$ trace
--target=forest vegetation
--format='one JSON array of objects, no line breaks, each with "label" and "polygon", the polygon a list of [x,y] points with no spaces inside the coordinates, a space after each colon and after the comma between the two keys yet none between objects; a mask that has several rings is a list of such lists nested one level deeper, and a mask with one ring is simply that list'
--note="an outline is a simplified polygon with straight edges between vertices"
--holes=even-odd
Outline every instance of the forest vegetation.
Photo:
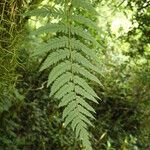
[{"label": "forest vegetation", "polygon": [[101,150],[150,150],[150,46],[150,0],[0,0],[0,150]]}]

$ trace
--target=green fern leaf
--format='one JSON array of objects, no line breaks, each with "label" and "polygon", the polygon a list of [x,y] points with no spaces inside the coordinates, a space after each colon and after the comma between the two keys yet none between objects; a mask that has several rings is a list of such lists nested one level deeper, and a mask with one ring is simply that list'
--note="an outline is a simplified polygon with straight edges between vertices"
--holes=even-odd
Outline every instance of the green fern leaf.
[{"label": "green fern leaf", "polygon": [[83,106],[84,107],[88,110],[92,112],[96,113],[94,109],[81,97],[79,96],[77,96],[77,103]]},{"label": "green fern leaf", "polygon": [[54,81],[62,74],[65,72],[70,70],[71,68],[71,63],[68,61],[64,62],[63,62],[59,64],[55,67],[54,67],[50,73],[48,78],[48,82],[47,86],[48,86]]},{"label": "green fern leaf", "polygon": [[88,99],[96,103],[97,103],[97,101],[93,96],[88,93],[82,88],[80,86],[76,85],[75,88],[75,92]]},{"label": "green fern leaf", "polygon": [[86,109],[83,107],[79,105],[78,104],[78,108],[80,112],[88,117],[93,118],[91,119],[95,119],[93,115]]},{"label": "green fern leaf", "polygon": [[52,24],[48,24],[39,28],[32,32],[32,35],[39,35],[45,33],[54,33],[58,32],[67,33],[68,32],[68,28],[64,25],[62,24],[54,23]]},{"label": "green fern leaf", "polygon": [[[80,110],[79,108],[82,107],[78,105],[78,102],[85,107],[87,106],[87,109],[92,110],[90,111],[94,111],[94,110],[90,105],[85,102],[81,102],[79,101],[84,101],[82,98],[78,97],[76,98],[78,99],[77,103],[74,103],[76,101],[73,101],[74,106],[75,104],[76,106],[77,107],[70,108],[71,106],[69,105],[67,106],[63,115],[63,118],[65,118],[66,116],[65,125],[66,126],[76,117],[81,120],[90,125],[93,126],[93,124],[89,121],[90,120],[86,118],[82,113],[84,113],[85,111],[85,114],[87,110],[84,109],[84,108]],[[91,114],[91,112],[90,114],[89,111],[87,115],[93,118]],[[70,113],[69,112],[67,117],[67,112],[67,111],[71,112]]]},{"label": "green fern leaf", "polygon": [[75,13],[72,17],[73,20],[86,26],[92,28],[90,29],[95,29],[97,31],[99,31],[98,25],[97,27],[96,24],[92,21],[89,19],[85,17],[80,15],[75,15]]},{"label": "green fern leaf", "polygon": [[77,8],[81,8],[80,7],[85,9],[91,13],[93,15],[97,15],[97,13],[93,6],[91,5],[90,1],[86,0],[72,0],[72,5]]},{"label": "green fern leaf", "polygon": [[50,96],[51,96],[59,90],[65,83],[69,82],[72,78],[72,73],[68,72],[62,75],[58,78],[56,79],[51,88],[51,91]]},{"label": "green fern leaf", "polygon": [[36,50],[33,55],[33,56],[42,55],[54,49],[58,49],[64,47],[68,47],[68,38],[64,36],[63,37],[55,38],[50,40],[46,43],[41,43],[40,45]]},{"label": "green fern leaf", "polygon": [[43,7],[41,8],[29,11],[23,14],[25,16],[33,16],[46,17],[46,16],[51,15],[51,10],[47,7]]},{"label": "green fern leaf", "polygon": [[80,136],[76,133],[77,132],[76,129],[77,131],[77,127],[80,123],[81,126],[81,123],[83,127],[86,128],[87,128],[87,124],[83,121],[79,118],[81,117],[75,117],[71,124],[71,126],[73,130],[74,132],[75,130],[76,135],[76,137]]},{"label": "green fern leaf", "polygon": [[76,129],[76,133],[75,131],[76,135],[76,137],[79,137],[82,141],[83,143],[84,141],[83,145],[85,149],[86,147],[86,150],[92,150],[91,144],[89,140],[89,132],[85,129],[87,129],[87,125],[84,121],[80,120],[76,117],[72,122],[72,124],[71,125],[74,130]]},{"label": "green fern leaf", "polygon": [[[57,0],[56,5],[61,7],[57,10],[55,6],[49,10],[49,7],[38,10],[29,14],[30,15],[34,15],[39,12],[44,13],[40,16],[44,15],[49,17],[58,18],[58,23],[50,23],[37,29],[31,34],[38,35],[51,33],[55,36],[50,39],[45,43],[41,43],[34,53],[34,56],[40,56],[47,54],[46,58],[42,64],[40,71],[50,68],[51,69],[48,78],[48,82],[47,86],[51,85],[51,89],[50,96],[60,100],[59,107],[65,107],[62,116],[64,120],[64,125],[66,126],[70,124],[77,137],[82,140],[83,146],[86,150],[91,150],[90,135],[88,131],[88,126],[94,126],[89,119],[95,119],[93,115],[95,112],[93,108],[87,101],[91,101],[97,103],[98,96],[97,95],[87,82],[88,80],[93,81],[101,85],[100,80],[93,74],[96,73],[101,74],[100,70],[97,65],[99,61],[94,51],[91,47],[98,46],[100,45],[92,35],[88,32],[92,29],[98,31],[98,28],[93,21],[88,18],[83,17],[85,16],[76,15],[76,8],[83,9],[88,12],[92,14],[96,14],[96,12],[89,0],[76,0],[68,1],[62,0]],[[67,13],[69,15],[63,15]]]},{"label": "green fern leaf", "polygon": [[78,35],[79,36],[85,39],[86,40],[90,41],[91,42],[96,46],[97,45],[98,47],[99,43],[94,39],[96,38],[93,38],[91,34],[86,30],[85,30],[82,28],[78,26],[78,27],[71,26],[71,30],[72,34]]},{"label": "green fern leaf", "polygon": [[[39,35],[45,33],[52,33],[61,32],[66,34],[68,33],[68,29],[67,26],[63,25],[65,24],[59,23],[55,23],[51,24],[48,24],[39,28],[32,32],[32,35]],[[93,42],[94,45],[99,45],[99,43],[94,39],[96,38],[93,38],[91,34],[85,30],[84,30],[80,27],[79,26],[77,27],[71,26],[71,33],[74,34],[75,34],[89,41]]]},{"label": "green fern leaf", "polygon": [[89,139],[89,135],[88,131],[84,128],[83,127],[80,131],[80,139],[82,140],[84,148],[87,150],[92,150],[91,144]]},{"label": "green fern leaf", "polygon": [[63,17],[64,15],[64,14],[63,10],[55,8],[54,8],[47,6],[43,6],[42,8],[34,9],[36,10],[31,10],[23,14],[23,16],[29,16],[42,17],[42,18],[45,17],[55,17],[55,18],[59,17]]},{"label": "green fern leaf", "polygon": [[75,58],[76,56],[75,60],[80,63],[85,67],[88,69],[90,69],[100,74],[101,74],[101,72],[99,68],[95,66],[83,56],[79,53],[76,53],[76,54]]},{"label": "green fern leaf", "polygon": [[60,104],[59,102],[59,107],[63,107],[67,105],[68,105],[69,102],[73,101],[76,97],[76,93],[72,92],[69,93],[62,98]]},{"label": "green fern leaf", "polygon": [[93,127],[94,127],[94,126],[89,119],[90,118],[88,118],[84,115],[80,113],[79,115],[81,120],[85,122],[87,124]]},{"label": "green fern leaf", "polygon": [[56,51],[51,53],[46,59],[43,63],[40,69],[40,71],[42,71],[46,69],[52,65],[53,65],[60,61],[60,60],[64,60],[65,58],[69,58],[70,54],[68,49],[63,49],[65,50],[59,49]]},{"label": "green fern leaf", "polygon": [[93,59],[95,61],[99,62],[99,60],[93,50],[89,48],[84,44],[78,40],[72,38],[71,41],[71,46],[76,49],[80,50],[89,57]]},{"label": "green fern leaf", "polygon": [[69,115],[66,117],[65,122],[65,127],[70,123],[71,123],[73,119],[79,115],[80,115],[78,111],[74,110],[72,111],[71,111]]},{"label": "green fern leaf", "polygon": [[69,115],[71,111],[73,111],[76,107],[77,106],[75,101],[73,101],[69,103],[66,107],[63,112],[63,116],[62,114],[63,119],[64,119]]},{"label": "green fern leaf", "polygon": [[[88,125],[93,126],[93,124],[89,121],[86,120],[87,118],[83,115],[80,113],[79,112],[78,116],[74,117],[74,118],[71,123],[71,126],[74,132],[76,129],[76,137],[80,136],[79,135],[79,133],[80,129],[76,127],[78,127],[79,126],[83,128],[87,128],[87,124],[90,124]],[[84,116],[84,118],[82,117]]]},{"label": "green fern leaf", "polygon": [[58,99],[59,99],[63,98],[66,94],[72,92],[74,89],[74,84],[70,82],[71,83],[66,84],[62,87],[60,88],[58,92],[53,96]]},{"label": "green fern leaf", "polygon": [[81,66],[77,64],[73,64],[72,67],[73,65],[73,71],[80,74],[84,77],[85,77],[90,80],[93,81],[94,81],[99,84],[101,85],[101,84],[98,78],[92,74],[87,70]]},{"label": "green fern leaf", "polygon": [[75,134],[76,132],[76,137],[78,138],[80,134],[80,132],[83,128],[86,129],[87,129],[87,125],[84,121],[77,119],[74,121],[73,119],[71,126],[73,129],[73,131],[76,130]]},{"label": "green fern leaf", "polygon": [[[93,89],[88,85],[86,81],[78,76],[75,76],[74,78],[74,82],[80,86],[84,89],[90,94],[96,98],[98,98],[99,100],[99,98]],[[98,103],[98,102],[97,101],[97,103]]]}]

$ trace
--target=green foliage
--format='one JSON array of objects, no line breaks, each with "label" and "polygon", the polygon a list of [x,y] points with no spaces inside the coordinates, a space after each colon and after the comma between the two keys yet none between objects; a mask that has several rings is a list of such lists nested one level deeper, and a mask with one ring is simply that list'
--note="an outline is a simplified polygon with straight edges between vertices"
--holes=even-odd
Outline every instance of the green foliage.
[{"label": "green foliage", "polygon": [[[89,100],[97,103],[96,97],[98,98],[97,94],[94,91],[88,84],[86,80],[89,79],[96,82],[100,84],[99,80],[91,71],[96,73],[100,73],[99,68],[95,65],[98,63],[92,63],[98,59],[91,48],[91,44],[99,45],[97,41],[92,37],[87,28],[82,28],[82,25],[78,24],[72,20],[76,11],[75,8],[79,7],[88,11],[94,15],[96,12],[95,10],[89,2],[84,1],[80,3],[76,1],[66,1],[61,4],[62,9],[64,6],[64,13],[67,14],[67,18],[62,17],[58,16],[60,20],[58,23],[50,23],[37,29],[31,34],[38,35],[49,33],[56,33],[54,37],[49,39],[46,43],[41,43],[39,47],[35,51],[33,55],[37,56],[45,54],[47,55],[40,69],[42,71],[48,68],[52,68],[49,74],[47,86],[51,85],[51,89],[50,96],[60,100],[59,106],[65,106],[63,113],[64,125],[66,126],[70,124],[77,137],[81,139],[85,148],[91,150],[91,145],[89,140],[90,136],[89,132],[87,130],[87,125],[92,125],[89,118],[94,119],[94,118],[91,112],[95,112],[93,108],[85,101],[89,99]],[[42,10],[46,11],[45,7],[28,13],[27,14],[32,15],[40,14]],[[92,23],[91,19],[84,19],[85,21],[81,22],[84,24],[88,22]],[[46,15],[46,13],[41,13]]]},{"label": "green foliage", "polygon": [[[148,0],[136,0],[123,1],[113,0],[104,1],[92,0],[93,7],[89,1],[72,0],[72,5],[65,5],[67,0],[53,0],[49,1],[43,0],[17,1],[13,0],[9,1],[5,0],[1,0],[0,9],[0,76],[0,149],[17,150],[25,150],[29,149],[36,150],[51,150],[55,149],[60,150],[72,150],[91,149],[91,143],[94,150],[149,150],[150,144],[150,108],[150,86],[149,35],[149,21],[149,4]],[[26,31],[29,36],[20,46],[20,42],[25,35],[22,31]],[[97,28],[95,14],[96,16],[95,7],[98,12],[98,18],[97,23],[101,29]],[[28,8],[32,10],[25,13],[25,19],[19,14],[29,9]],[[127,22],[132,23],[129,29]],[[50,91],[45,85],[50,86]],[[125,17],[128,21],[123,22]],[[94,51],[98,54],[97,58]],[[102,101],[98,100],[100,96]],[[118,29],[114,32],[117,27]]]}]

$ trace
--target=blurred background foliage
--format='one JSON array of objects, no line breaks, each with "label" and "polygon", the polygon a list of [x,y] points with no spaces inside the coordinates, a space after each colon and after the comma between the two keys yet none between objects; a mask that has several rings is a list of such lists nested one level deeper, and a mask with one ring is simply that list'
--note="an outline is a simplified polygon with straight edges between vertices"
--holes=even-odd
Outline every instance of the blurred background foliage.
[{"label": "blurred background foliage", "polygon": [[[150,0],[93,0],[92,2],[99,14],[97,22],[99,28],[99,33],[95,33],[95,37],[101,44],[101,48],[97,49],[97,54],[100,60],[100,65],[99,67],[104,77],[99,77],[104,87],[93,86],[95,90],[102,99],[99,104],[94,106],[96,113],[95,127],[90,129],[92,134],[92,142],[94,150],[150,150],[150,61],[150,10]],[[57,21],[52,18],[29,17],[23,17],[22,14],[27,11],[40,7],[46,4],[53,5],[55,1],[41,0],[1,0],[0,3],[0,149],[13,150],[50,150],[54,149],[61,150],[76,150],[80,149],[80,142],[76,140],[70,128],[64,128],[61,118],[61,112],[54,100],[49,98],[49,91],[46,87],[47,72],[39,73],[38,70],[41,63],[40,58],[32,58],[31,56],[35,47],[41,41],[46,41],[50,34],[41,37],[33,36],[30,32],[49,21]]]}]

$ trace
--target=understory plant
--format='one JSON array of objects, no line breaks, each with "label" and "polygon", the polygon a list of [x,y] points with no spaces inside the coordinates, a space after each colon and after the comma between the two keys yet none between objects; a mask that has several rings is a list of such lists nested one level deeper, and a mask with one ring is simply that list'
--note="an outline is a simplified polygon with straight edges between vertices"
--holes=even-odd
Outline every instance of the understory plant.
[{"label": "understory plant", "polygon": [[[69,123],[77,138],[79,138],[82,142],[83,148],[90,150],[92,149],[90,138],[91,135],[88,130],[88,126],[93,126],[92,120],[94,119],[93,113],[96,112],[90,104],[92,102],[97,103],[99,98],[92,88],[90,83],[95,82],[100,85],[102,84],[96,76],[96,74],[100,74],[100,68],[98,68],[99,61],[95,53],[96,48],[100,45],[92,35],[98,28],[95,23],[96,17],[90,18],[97,15],[97,13],[89,0],[60,0],[62,1],[56,0],[54,4],[51,1],[51,5],[42,7],[28,12],[24,15],[30,16],[43,17],[50,18],[47,24],[36,29],[31,35],[38,36],[50,35],[48,39],[44,40],[35,50],[33,56],[38,58],[42,58],[41,66],[40,67],[40,71],[49,70],[49,73],[47,83],[47,87],[50,87],[50,97],[54,98],[59,107],[64,107],[62,117],[64,121],[63,126],[66,127]],[[51,18],[56,21],[51,22]]]}]

